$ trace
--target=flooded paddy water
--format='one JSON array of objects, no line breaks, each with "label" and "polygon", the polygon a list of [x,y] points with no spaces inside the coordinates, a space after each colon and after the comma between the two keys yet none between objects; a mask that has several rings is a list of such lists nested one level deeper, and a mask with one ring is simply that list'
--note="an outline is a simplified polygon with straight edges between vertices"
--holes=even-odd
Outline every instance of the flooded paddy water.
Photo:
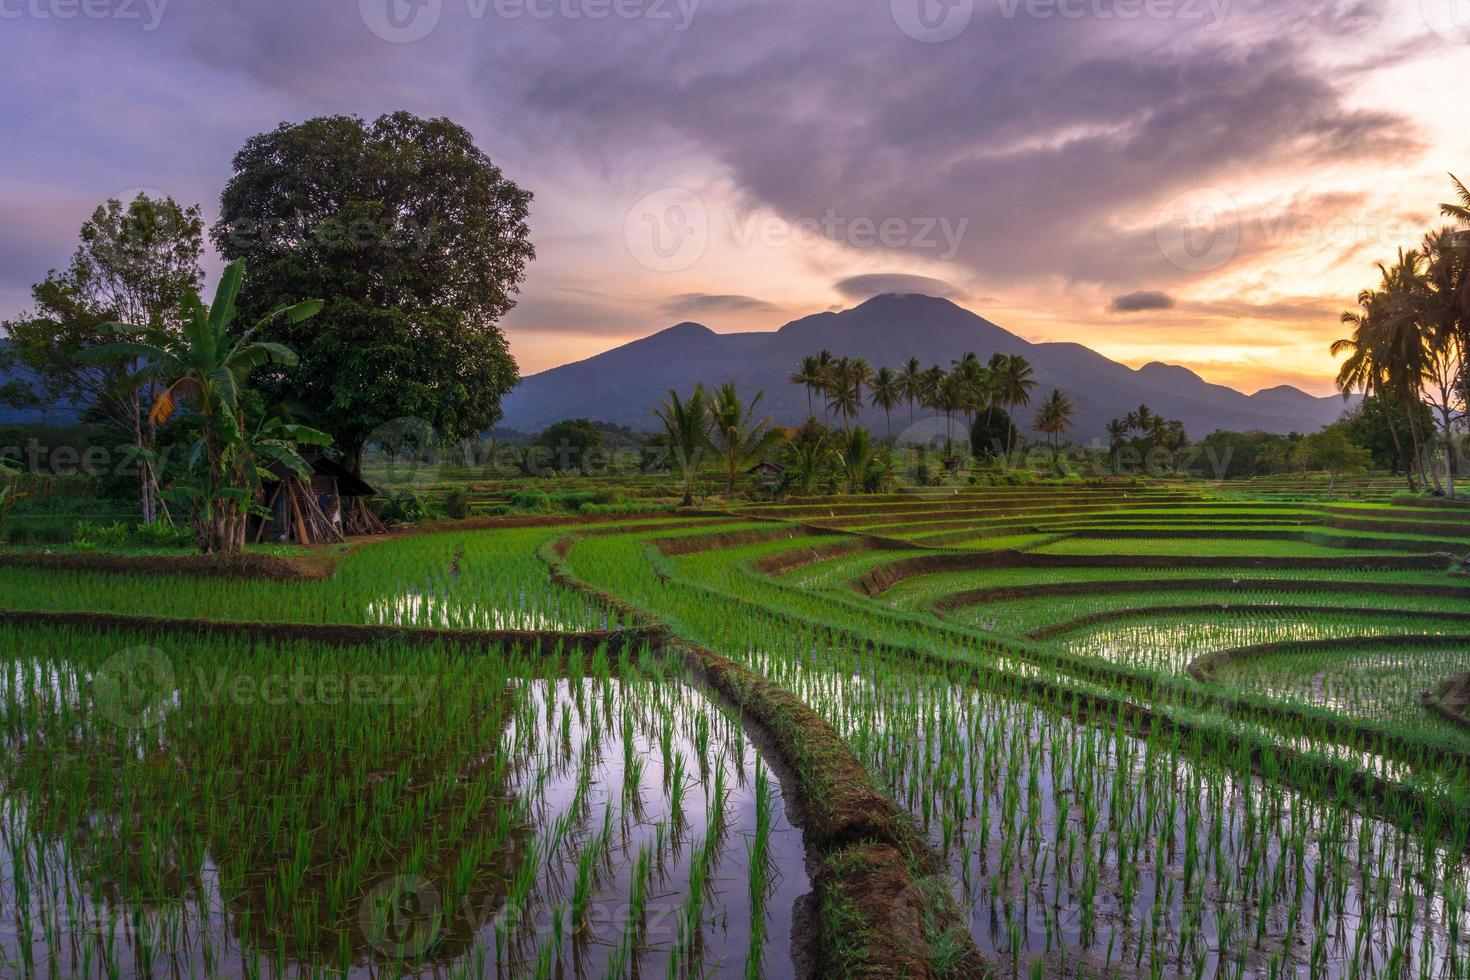
[{"label": "flooded paddy water", "polygon": [[142,645],[134,637],[0,626],[0,733],[7,749],[0,770],[0,974],[81,976],[624,976],[796,976],[791,933],[798,901],[810,891],[800,833],[788,819],[781,785],[740,722],[643,650],[614,650],[541,659],[509,649],[487,657],[386,645],[346,651],[304,643],[268,647],[230,639]]}]

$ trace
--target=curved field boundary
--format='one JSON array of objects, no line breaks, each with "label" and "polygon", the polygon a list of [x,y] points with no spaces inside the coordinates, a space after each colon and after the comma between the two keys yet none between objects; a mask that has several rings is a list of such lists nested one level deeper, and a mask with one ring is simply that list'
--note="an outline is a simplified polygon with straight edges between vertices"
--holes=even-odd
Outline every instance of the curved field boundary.
[{"label": "curved field boundary", "polygon": [[[1378,548],[1386,551],[1425,554],[1447,554],[1444,542],[1368,537],[1355,537],[1325,533],[1319,530],[1257,529],[1231,528],[1228,535],[1233,539],[1271,541],[1285,541],[1346,549]],[[1057,529],[1056,533],[1075,540],[1214,540],[1221,537],[1221,530],[1183,529],[1172,530],[1166,527],[1154,529],[1121,528],[1081,529],[1075,530]]]},{"label": "curved field boundary", "polygon": [[136,616],[104,613],[0,610],[0,622],[20,626],[73,627],[97,632],[114,630],[167,635],[246,637],[276,642],[306,641],[344,647],[393,642],[416,645],[443,645],[482,651],[511,645],[551,654],[558,649],[592,651],[605,644],[651,642],[657,638],[651,630],[637,629],[575,633],[546,631],[468,631],[400,627],[243,622]]},{"label": "curved field boundary", "polygon": [[197,577],[201,578],[266,579],[282,581],[328,579],[334,572],[337,564],[345,554],[312,554],[295,561],[275,556],[255,553],[236,555],[132,555],[89,552],[0,552],[0,567],[44,570]]},{"label": "curved field boundary", "polygon": [[1449,721],[1462,727],[1470,728],[1470,673],[1450,678],[1442,682],[1433,690],[1423,694],[1421,700],[1424,706]]},{"label": "curved field boundary", "polygon": [[999,586],[960,591],[936,599],[930,607],[940,615],[958,609],[990,602],[1085,595],[1178,591],[1221,592],[1253,592],[1262,591],[1310,593],[1314,592],[1357,593],[1462,599],[1470,604],[1470,587],[1434,584],[1384,583],[1297,579],[1172,578],[1168,579],[1128,579],[1087,582],[1046,583],[1023,586]]},{"label": "curved field boundary", "polygon": [[726,549],[746,545],[806,536],[799,525],[777,525],[767,529],[755,529],[694,535],[674,536],[659,538],[653,542],[664,556],[672,557]]},{"label": "curved field boundary", "polygon": [[1235,557],[1092,555],[1045,555],[1009,550],[991,552],[930,554],[903,559],[874,568],[848,584],[855,590],[871,597],[879,596],[911,578],[930,574],[1015,568],[1048,569],[1110,569],[1253,568],[1273,570],[1362,571],[1384,571],[1447,570],[1454,560],[1449,554],[1302,558],[1282,557]]},{"label": "curved field boundary", "polygon": [[1339,637],[1310,641],[1285,641],[1212,651],[1194,659],[1186,668],[1189,674],[1202,683],[1219,683],[1215,673],[1226,665],[1265,656],[1294,652],[1308,652],[1355,649],[1367,645],[1383,646],[1388,645],[1407,648],[1453,645],[1470,645],[1470,634],[1412,634],[1411,635]]},{"label": "curved field boundary", "polygon": [[[69,571],[129,575],[288,581],[319,581],[331,579],[341,561],[360,548],[372,547],[401,537],[545,527],[592,528],[629,520],[629,515],[565,515],[483,519],[427,524],[378,536],[351,538],[345,550],[311,550],[296,559],[250,552],[236,555],[202,555],[193,553],[136,555],[101,552],[0,552],[0,567],[50,571]],[[731,522],[730,517],[695,518],[693,511],[682,511],[673,519],[637,524],[621,524],[615,529],[620,533],[712,525]]]},{"label": "curved field boundary", "polygon": [[[1049,640],[1091,626],[1150,616],[1165,616],[1185,614],[1226,615],[1244,614],[1305,616],[1332,614],[1360,617],[1400,617],[1408,619],[1429,619],[1470,624],[1470,612],[1424,611],[1361,607],[1253,604],[1203,603],[1186,605],[1134,607],[1101,611],[1042,627],[1024,634],[1026,639],[1038,641]],[[1391,639],[1395,634],[1386,634],[1384,638]]]},{"label": "curved field boundary", "polygon": [[[1224,694],[1215,689],[1181,690],[1170,685],[1155,692],[1171,696],[1173,705],[1184,709],[1215,708],[1247,722],[1289,726],[1280,730],[1284,736],[1328,740],[1341,747],[1409,760],[1424,744],[1374,726]],[[1050,682],[1011,671],[999,672],[984,664],[904,644],[882,643],[847,629],[783,611],[781,617],[823,631],[834,640],[877,656],[891,656],[929,666],[955,678],[987,678],[999,689],[1039,704],[1055,689]],[[1271,749],[1303,766],[1322,785],[1330,785],[1342,779],[1366,800],[1418,809],[1429,801],[1414,787],[1388,782],[1366,772],[1274,744]],[[1069,703],[1077,719],[1084,722],[1095,715],[1113,712],[1139,737],[1147,736],[1152,726],[1184,736],[1204,729],[1196,723],[1164,713],[1131,698],[1080,690],[1068,690]],[[1014,657],[1054,668],[1078,679],[1114,685],[1140,680],[1103,665],[1094,666],[988,638],[976,639],[977,650]],[[1231,733],[1227,741],[1248,751],[1254,771],[1265,778],[1261,742]],[[772,614],[757,603],[700,585],[691,586],[727,602]],[[1470,753],[1446,750],[1446,760],[1465,766],[1470,765]],[[1426,638],[1442,642],[1457,642],[1457,637]]]},{"label": "curved field boundary", "polygon": [[752,568],[765,575],[775,576],[804,567],[833,559],[886,548],[886,543],[877,538],[850,538],[830,544],[792,549],[761,557],[752,563]]},{"label": "curved field boundary", "polygon": [[[576,541],[571,535],[552,542],[539,553],[555,581],[603,603],[631,622],[643,623],[662,653],[682,656],[692,673],[741,710],[745,718],[765,729],[782,763],[793,774],[803,817],[802,835],[818,866],[812,877],[816,887],[823,976],[866,977],[932,977],[929,942],[924,933],[925,903],[912,872],[913,864],[931,873],[942,864],[888,796],[883,793],[837,731],[803,701],[766,678],[710,650],[681,640],[669,627],[612,594],[580,580],[566,568],[566,558]],[[947,930],[969,946],[964,958],[963,976],[986,976],[989,971],[956,913]]]}]

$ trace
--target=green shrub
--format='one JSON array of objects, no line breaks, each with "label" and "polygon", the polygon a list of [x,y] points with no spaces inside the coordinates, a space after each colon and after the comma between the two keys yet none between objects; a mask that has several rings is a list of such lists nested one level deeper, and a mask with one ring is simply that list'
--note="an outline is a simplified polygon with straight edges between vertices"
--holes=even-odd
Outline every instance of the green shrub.
[{"label": "green shrub", "polygon": [[455,520],[462,520],[468,517],[470,513],[470,498],[468,492],[460,487],[450,491],[443,500],[442,507],[446,516]]},{"label": "green shrub", "polygon": [[177,526],[163,521],[135,525],[130,534],[131,540],[139,546],[153,548],[183,548],[192,547],[195,543],[193,533],[189,528]]},{"label": "green shrub", "polygon": [[82,520],[75,524],[71,544],[81,550],[112,549],[122,548],[127,542],[129,534],[129,527],[121,521],[105,524],[87,520]]}]

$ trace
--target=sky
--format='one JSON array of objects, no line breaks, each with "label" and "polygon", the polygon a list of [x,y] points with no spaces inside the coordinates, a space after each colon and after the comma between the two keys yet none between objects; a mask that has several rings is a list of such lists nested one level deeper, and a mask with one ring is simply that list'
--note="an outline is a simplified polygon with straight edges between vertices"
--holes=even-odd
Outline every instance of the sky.
[{"label": "sky", "polygon": [[0,318],[27,310],[30,285],[69,259],[80,224],[100,201],[146,191],[201,205],[211,221],[234,154],[248,137],[286,122],[341,112],[371,118],[399,108],[464,124],[499,168],[534,194],[530,225],[538,257],[504,326],[524,374],[582,358],[691,319],[721,332],[774,329],[801,315],[850,307],[882,291],[941,294],[1032,341],[1076,341],[1133,366],[1165,360],[1248,392],[1288,382],[1320,395],[1331,391],[1339,313],[1377,276],[1374,266],[1440,223],[1437,205],[1451,197],[1448,171],[1470,180],[1470,0],[283,0],[0,0],[0,131]]}]

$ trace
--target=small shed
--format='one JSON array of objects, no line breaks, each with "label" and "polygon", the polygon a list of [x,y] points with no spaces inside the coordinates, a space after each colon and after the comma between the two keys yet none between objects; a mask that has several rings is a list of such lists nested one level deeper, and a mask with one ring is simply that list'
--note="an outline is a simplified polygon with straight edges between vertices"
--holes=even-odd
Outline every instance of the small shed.
[{"label": "small shed", "polygon": [[770,460],[765,460],[750,469],[748,473],[756,482],[760,489],[768,491],[772,490],[779,485],[786,471],[786,466]]},{"label": "small shed", "polygon": [[253,540],[312,544],[340,542],[348,535],[382,534],[387,530],[365,502],[377,493],[374,488],[340,464],[321,454],[302,454],[312,471],[309,483],[284,463],[274,463],[267,467],[269,477],[262,481],[263,503],[270,512],[270,517],[254,519]]}]

